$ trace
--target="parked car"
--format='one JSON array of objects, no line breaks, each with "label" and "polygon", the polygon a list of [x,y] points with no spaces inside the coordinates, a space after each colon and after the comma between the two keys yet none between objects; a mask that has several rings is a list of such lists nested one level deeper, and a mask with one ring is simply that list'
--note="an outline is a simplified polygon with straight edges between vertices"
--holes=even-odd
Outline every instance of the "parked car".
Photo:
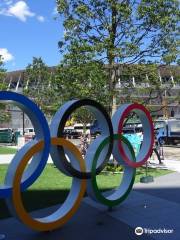
[{"label": "parked car", "polygon": [[14,133],[12,129],[10,128],[0,128],[0,142],[3,143],[12,143],[14,140]]},{"label": "parked car", "polygon": [[79,137],[78,136],[77,130],[76,132],[73,127],[65,127],[63,132],[63,136],[66,138],[70,138],[71,139]]}]

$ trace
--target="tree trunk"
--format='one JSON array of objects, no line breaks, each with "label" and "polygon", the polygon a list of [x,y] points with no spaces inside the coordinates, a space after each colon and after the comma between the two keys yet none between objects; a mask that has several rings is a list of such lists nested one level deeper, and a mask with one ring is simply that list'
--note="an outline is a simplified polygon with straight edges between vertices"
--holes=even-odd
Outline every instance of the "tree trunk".
[{"label": "tree trunk", "polygon": [[115,90],[116,86],[116,75],[114,67],[114,64],[112,64],[110,65],[109,78],[109,88],[110,96],[109,109],[109,113],[111,117],[115,112],[117,109],[116,94]]}]

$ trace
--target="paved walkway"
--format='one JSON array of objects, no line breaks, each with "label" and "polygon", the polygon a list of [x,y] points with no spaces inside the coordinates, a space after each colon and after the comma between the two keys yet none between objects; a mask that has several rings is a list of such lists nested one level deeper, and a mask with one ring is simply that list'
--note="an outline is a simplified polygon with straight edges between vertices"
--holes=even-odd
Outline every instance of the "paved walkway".
[{"label": "paved walkway", "polygon": [[[163,160],[162,163],[163,161],[163,165],[157,165],[156,163],[156,166],[160,167],[158,168],[168,169],[174,171],[180,172],[180,162],[179,160],[169,159],[167,160]],[[12,154],[7,154],[5,155],[0,155],[0,164],[9,164],[12,159],[14,155]],[[52,161],[51,157],[49,157],[48,162],[48,163],[52,163]]]},{"label": "paved walkway", "polygon": [[[150,195],[152,195],[166,200],[180,204],[180,173],[176,172],[173,173],[169,174],[154,178],[154,181],[155,182],[146,184],[140,183],[135,184],[134,188],[136,191]],[[179,215],[180,217],[180,212]]]},{"label": "paved walkway", "polygon": [[179,160],[175,160],[172,159],[168,160],[163,160],[163,164],[165,165],[167,169],[174,171],[180,172],[180,161]]},{"label": "paved walkway", "polygon": [[[0,164],[9,164],[14,156],[14,154],[4,154],[6,155],[1,154],[0,157]],[[52,160],[50,156],[48,159],[48,163],[52,163]]]},{"label": "paved walkway", "polygon": [[[135,184],[134,188],[127,199],[122,204],[110,211],[108,211],[106,207],[94,202],[88,198],[85,198],[81,204],[80,208],[70,221],[62,228],[50,233],[38,233],[31,230],[26,227],[13,218],[0,221],[0,233],[5,233],[8,240],[51,240],[88,239],[86,240],[99,239],[107,240],[111,239],[134,240],[138,239],[149,240],[155,239],[160,240],[179,240],[180,238],[180,173],[175,172],[167,175],[155,178],[154,183],[145,184],[141,183]],[[134,230],[137,227],[144,227],[147,231],[152,229],[171,230],[173,233],[144,234],[140,236],[135,235]],[[35,212],[35,216],[53,211],[57,206]]]},{"label": "paved walkway", "polygon": [[0,157],[0,164],[9,164],[12,159],[14,155],[15,154],[4,154],[6,155],[1,154]]},{"label": "paved walkway", "polygon": [[[145,236],[137,237],[134,232],[134,228],[131,227],[123,222],[118,220],[105,213],[108,211],[102,212],[86,203],[82,202],[80,207],[76,213],[69,222],[65,224],[62,228],[52,232],[41,233],[33,231],[22,224],[13,218],[7,219],[0,222],[0,233],[4,233],[6,236],[5,240],[77,240],[75,239],[84,240],[94,240],[99,239],[108,240],[112,239],[133,240],[154,240],[149,236]],[[34,213],[34,216],[40,216],[40,214],[50,213],[58,207],[56,206],[43,210]]]},{"label": "paved walkway", "polygon": [[152,168],[165,169],[166,169],[174,171],[180,172],[180,162],[179,160],[169,159],[167,160],[162,160],[162,164],[156,163],[158,162],[153,162],[151,159],[150,164],[149,166]]},{"label": "paved walkway", "polygon": [[[153,183],[143,184],[145,183],[138,183],[134,185],[134,190],[130,194],[128,198],[122,204],[117,207],[111,212],[107,212],[106,214],[121,222],[125,223],[129,226],[135,229],[137,226],[141,227],[145,229],[168,229],[173,231],[173,233],[165,234],[151,234],[151,238],[159,240],[180,240],[180,173],[175,172],[170,174],[155,178]],[[105,207],[99,204],[92,201],[91,199],[87,198],[85,202],[103,212],[107,211]]]}]

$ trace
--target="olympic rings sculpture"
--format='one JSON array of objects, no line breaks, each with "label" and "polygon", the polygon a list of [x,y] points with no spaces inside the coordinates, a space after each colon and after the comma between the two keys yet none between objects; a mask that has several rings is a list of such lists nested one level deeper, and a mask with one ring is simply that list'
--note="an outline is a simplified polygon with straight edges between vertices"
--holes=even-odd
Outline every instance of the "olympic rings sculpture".
[{"label": "olympic rings sculpture", "polygon": [[[16,154],[9,165],[5,178],[4,185],[0,187],[0,197],[5,199],[11,213],[28,226],[35,230],[42,231],[46,231],[55,229],[63,225],[71,218],[78,208],[86,190],[91,198],[109,207],[113,207],[125,200],[132,188],[135,178],[136,168],[142,166],[147,160],[151,154],[154,141],[153,126],[152,120],[149,112],[144,106],[136,103],[130,104],[125,104],[119,107],[111,119],[102,105],[93,100],[87,99],[68,101],[59,109],[53,118],[49,129],[48,124],[44,115],[37,105],[25,96],[17,93],[6,91],[0,91],[0,102],[10,102],[14,104],[24,111],[30,119],[35,130],[35,138],[23,146]],[[21,196],[21,192],[25,190],[35,182],[42,172],[47,162],[49,154],[50,154],[55,165],[58,169],[73,179],[71,188],[68,196],[64,203],[53,213],[47,217],[39,218],[34,218],[28,214],[23,205]],[[83,106],[93,113],[101,127],[101,133],[90,145],[84,158],[76,146],[69,141],[63,138],[63,131],[66,122],[72,112]],[[112,153],[114,157],[124,168],[124,172],[122,181],[119,187],[112,192],[107,196],[100,192],[96,180],[96,175],[100,173],[110,158]],[[134,111],[139,117],[142,123],[143,129],[143,142],[139,152],[136,158],[132,145],[122,134],[124,120],[131,111]],[[27,164],[31,158],[31,163]]]}]

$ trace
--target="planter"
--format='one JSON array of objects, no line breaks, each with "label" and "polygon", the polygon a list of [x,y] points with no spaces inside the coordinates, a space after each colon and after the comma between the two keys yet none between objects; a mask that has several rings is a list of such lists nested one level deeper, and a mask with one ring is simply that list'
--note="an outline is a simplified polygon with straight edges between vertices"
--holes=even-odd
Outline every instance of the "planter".
[{"label": "planter", "polygon": [[141,183],[149,183],[154,181],[154,180],[153,176],[143,176],[145,177],[141,177],[140,180]]}]

